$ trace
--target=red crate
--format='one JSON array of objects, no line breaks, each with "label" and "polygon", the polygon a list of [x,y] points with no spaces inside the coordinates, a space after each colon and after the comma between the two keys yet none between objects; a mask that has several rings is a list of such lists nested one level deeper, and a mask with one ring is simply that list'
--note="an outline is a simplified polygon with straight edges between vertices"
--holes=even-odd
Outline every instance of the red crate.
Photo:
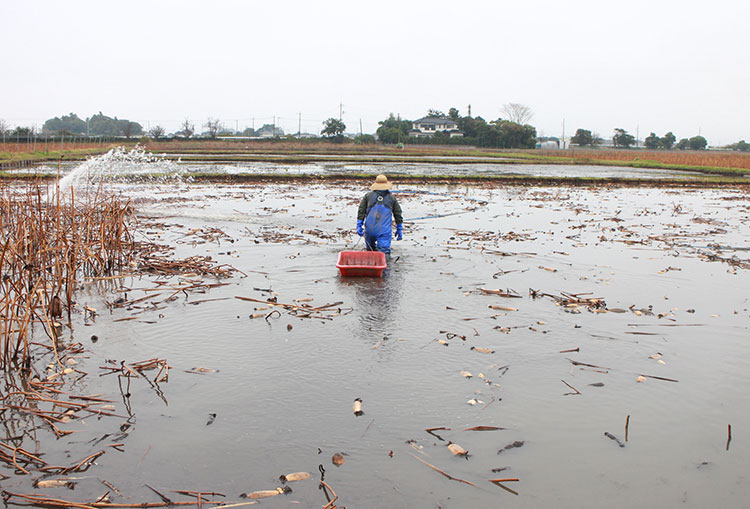
[{"label": "red crate", "polygon": [[377,251],[341,251],[338,256],[338,260],[336,266],[340,271],[342,276],[358,276],[381,277],[384,269],[388,268],[384,253]]}]

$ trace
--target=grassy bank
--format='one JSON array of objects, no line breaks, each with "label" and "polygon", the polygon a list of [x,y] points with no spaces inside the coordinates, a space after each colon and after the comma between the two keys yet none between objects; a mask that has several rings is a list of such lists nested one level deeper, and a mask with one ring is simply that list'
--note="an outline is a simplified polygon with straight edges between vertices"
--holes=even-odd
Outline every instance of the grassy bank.
[{"label": "grassy bank", "polygon": [[53,151],[19,152],[0,152],[0,166],[20,162],[27,162],[31,163],[49,161],[55,161],[62,158],[70,160],[80,160],[107,152],[111,147],[92,147],[86,148],[68,149]]}]

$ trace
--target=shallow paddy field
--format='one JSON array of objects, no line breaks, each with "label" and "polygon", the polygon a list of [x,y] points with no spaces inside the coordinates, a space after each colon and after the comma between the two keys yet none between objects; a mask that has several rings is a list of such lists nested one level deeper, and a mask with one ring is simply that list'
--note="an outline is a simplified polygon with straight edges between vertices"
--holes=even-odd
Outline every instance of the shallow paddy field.
[{"label": "shallow paddy field", "polygon": [[[239,494],[283,486],[278,476],[304,470],[312,479],[288,483],[292,492],[257,501],[266,507],[321,507],[329,503],[319,485],[321,477],[338,495],[337,505],[351,507],[673,507],[742,506],[750,494],[746,465],[750,456],[749,327],[750,197],[746,192],[712,189],[684,190],[591,187],[529,188],[471,185],[394,187],[406,219],[404,241],[396,242],[384,278],[342,278],[335,267],[338,251],[364,248],[354,229],[358,202],[367,187],[353,184],[296,184],[198,185],[180,184],[116,185],[115,190],[132,199],[138,214],[140,238],[173,247],[173,257],[208,256],[239,271],[225,280],[188,273],[90,281],[79,291],[71,328],[64,329],[62,342],[84,346],[74,357],[83,376],[67,376],[67,390],[114,400],[111,416],[86,416],[58,425],[75,432],[58,439],[42,425],[24,440],[26,451],[38,447],[49,464],[70,464],[104,449],[87,470],[70,475],[76,488],[33,488],[39,472],[23,475],[3,463],[4,491],[91,502],[108,491],[112,503],[160,502],[146,484],[175,500],[189,500],[172,490],[223,493],[211,499],[227,503],[252,502]],[[171,368],[168,379],[157,383],[155,371],[125,378],[110,368],[150,359],[165,359]],[[3,442],[19,435],[25,419],[8,411]],[[43,379],[46,349],[38,349],[36,370]],[[459,444],[469,455],[454,455],[447,445]],[[354,415],[354,399],[361,399],[363,415]],[[338,452],[345,461],[336,467],[331,459]]]}]

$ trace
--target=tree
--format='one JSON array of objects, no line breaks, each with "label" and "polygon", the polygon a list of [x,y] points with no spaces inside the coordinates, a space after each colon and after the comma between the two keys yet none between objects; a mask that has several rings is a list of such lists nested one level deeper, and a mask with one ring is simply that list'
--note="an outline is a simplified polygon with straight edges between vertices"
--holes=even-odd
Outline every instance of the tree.
[{"label": "tree", "polygon": [[10,136],[19,138],[24,137],[22,138],[27,138],[32,135],[33,135],[33,132],[31,128],[18,126],[10,133]]},{"label": "tree", "polygon": [[576,132],[574,136],[571,137],[570,142],[582,147],[589,146],[593,146],[594,143],[593,138],[591,131],[579,128]]},{"label": "tree", "polygon": [[689,147],[693,150],[703,150],[707,148],[708,143],[706,139],[702,136],[693,136],[688,141]]},{"label": "tree", "polygon": [[9,127],[5,120],[1,119],[0,120],[0,136],[4,136],[3,137],[7,135],[9,131]]},{"label": "tree", "polygon": [[666,149],[668,150],[672,148],[674,146],[676,139],[675,135],[670,131],[663,136],[660,141],[661,141],[661,146]]},{"label": "tree", "polygon": [[445,114],[445,113],[440,110],[434,109],[429,109],[427,115],[427,117],[443,118],[447,118]]},{"label": "tree", "polygon": [[728,146],[729,149],[744,152],[750,152],[750,144],[746,142],[742,140],[734,144]]},{"label": "tree", "polygon": [[391,144],[396,144],[402,141],[408,137],[408,133],[412,129],[413,125],[411,121],[402,119],[395,116],[391,113],[387,119],[379,122],[379,126],[376,132],[377,137],[382,143]]},{"label": "tree", "polygon": [[509,121],[522,125],[528,123],[533,117],[533,112],[531,108],[525,105],[517,103],[507,103],[503,105],[501,112],[505,114],[505,115]]},{"label": "tree", "polygon": [[243,136],[251,137],[255,137],[258,136],[256,130],[248,127],[242,133]]},{"label": "tree", "polygon": [[150,129],[149,133],[148,133],[150,137],[154,139],[158,139],[164,137],[165,133],[165,129],[158,125]]},{"label": "tree", "polygon": [[[92,135],[107,136],[137,136],[143,134],[143,128],[139,123],[130,121],[125,119],[120,120],[116,117],[112,118],[104,115],[100,112],[86,120],[83,124],[86,127],[84,131]],[[64,127],[62,128],[72,132],[76,132]]]},{"label": "tree", "polygon": [[651,132],[649,136],[645,138],[644,142],[646,149],[657,149],[662,146],[661,139],[657,137],[655,133]]},{"label": "tree", "polygon": [[448,118],[454,121],[458,121],[460,119],[460,115],[458,110],[456,108],[452,107],[451,107],[448,112]]},{"label": "tree", "polygon": [[632,135],[628,134],[626,130],[620,128],[616,128],[615,133],[613,137],[613,143],[615,147],[621,147],[628,148],[635,143],[635,139]]},{"label": "tree", "polygon": [[121,124],[121,132],[126,138],[130,138],[132,136],[140,134],[141,129],[136,129],[141,127],[134,122],[126,121]]},{"label": "tree", "polygon": [[534,127],[527,124],[522,125],[518,123],[498,119],[495,123],[497,129],[500,137],[500,146],[507,148],[523,148],[530,149],[536,146],[537,135]]},{"label": "tree", "polygon": [[181,131],[177,132],[188,138],[192,137],[195,131],[194,123],[191,123],[189,119],[185,119],[181,125]]},{"label": "tree", "polygon": [[682,138],[677,144],[675,148],[679,149],[680,150],[685,150],[689,148],[690,147],[689,140],[686,138]]},{"label": "tree", "polygon": [[357,135],[354,140],[356,144],[367,145],[375,144],[375,140],[376,141],[374,136],[370,134],[360,134],[362,135]]},{"label": "tree", "polygon": [[42,130],[45,133],[54,133],[65,130],[71,133],[79,134],[83,134],[87,133],[87,123],[83,120],[79,118],[76,114],[71,112],[69,115],[65,115],[46,120],[43,125]]},{"label": "tree", "polygon": [[481,123],[485,123],[482,117],[476,117],[474,118],[466,116],[467,117],[461,117],[458,121],[459,129],[464,132],[464,136],[468,138],[473,138],[477,136],[477,129]]},{"label": "tree", "polygon": [[342,121],[335,118],[330,118],[323,122],[324,127],[321,132],[321,134],[328,138],[341,138],[346,128],[346,126]]},{"label": "tree", "polygon": [[472,127],[475,133],[478,147],[497,147],[501,146],[500,139],[500,135],[495,125],[487,124],[482,117],[477,117],[473,119]]},{"label": "tree", "polygon": [[218,134],[222,127],[220,121],[216,119],[209,117],[204,127],[208,132],[210,138],[216,138],[217,134]]}]

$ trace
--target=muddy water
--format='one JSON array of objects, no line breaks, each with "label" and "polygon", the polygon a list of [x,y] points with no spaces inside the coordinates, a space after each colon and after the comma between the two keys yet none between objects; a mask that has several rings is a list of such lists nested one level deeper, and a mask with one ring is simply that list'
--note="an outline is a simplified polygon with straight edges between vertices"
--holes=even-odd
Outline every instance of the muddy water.
[{"label": "muddy water", "polygon": [[646,178],[650,179],[673,178],[684,173],[665,170],[655,170],[606,166],[588,165],[503,164],[483,163],[440,165],[425,163],[352,163],[330,162],[295,164],[248,162],[240,162],[232,164],[213,163],[187,164],[181,165],[189,172],[209,172],[235,174],[320,174],[370,174],[387,173],[391,175],[443,175],[462,176],[521,175],[543,177],[553,177]]},{"label": "muddy water", "polygon": [[[342,278],[334,267],[339,250],[363,248],[354,231],[357,204],[365,189],[349,186],[124,186],[119,189],[134,198],[149,238],[175,246],[177,257],[207,254],[244,272],[225,286],[146,310],[136,308],[107,311],[103,300],[117,297],[117,285],[85,287],[78,300],[104,312],[89,326],[80,314],[66,340],[83,342],[90,351],[80,364],[89,373],[75,389],[116,399],[117,414],[134,416],[128,434],[120,435],[121,418],[80,419],[65,426],[78,432],[59,440],[39,430],[46,461],[66,465],[114,442],[124,443],[123,452],[109,449],[81,479],[76,490],[45,489],[47,496],[90,501],[106,491],[101,478],[117,486],[124,504],[159,500],[144,484],[166,493],[172,490],[217,491],[236,502],[240,493],[277,487],[279,474],[307,470],[314,479],[291,484],[294,492],[261,501],[267,507],[320,507],[327,503],[318,486],[320,464],[341,505],[352,507],[672,507],[742,507],[750,494],[746,467],[750,454],[750,409],[748,269],[735,266],[750,257],[750,197],[730,190],[570,189],[405,186],[396,190],[407,221],[403,241],[395,242],[384,278]],[[341,314],[325,321],[293,316],[249,319],[261,304],[238,300],[235,295],[264,300],[271,294],[259,289],[272,289],[283,304],[308,297],[315,306],[341,301]],[[125,399],[115,378],[99,368],[108,360],[132,362],[165,357],[173,368],[168,381],[155,388],[144,380],[133,380]],[[529,288],[555,295],[565,292],[603,298],[615,314],[558,306],[550,297],[530,298]],[[131,300],[153,286],[149,278],[122,280]],[[29,476],[12,476],[2,487],[15,492],[32,492]],[[192,228],[220,228],[227,236],[211,242],[189,233]],[[480,288],[515,290],[521,297],[513,299],[481,294]],[[477,487],[450,480],[417,460],[415,456]],[[448,440],[470,451],[468,459],[450,454]],[[488,482],[492,478],[519,478],[506,484],[516,496]],[[353,415],[354,398],[362,398],[364,416]],[[344,453],[345,463],[337,468],[330,460],[334,453]],[[499,426],[498,431],[463,431],[472,426]],[[727,451],[727,424],[734,436]],[[216,372],[188,373],[199,366]],[[432,436],[423,430],[448,427]],[[626,443],[620,448],[605,432]],[[495,350],[486,355],[471,347]],[[191,305],[201,299],[225,299]],[[139,320],[114,322],[132,315]]]},{"label": "muddy water", "polygon": [[[192,173],[242,175],[272,174],[291,175],[324,174],[369,174],[386,173],[393,176],[401,175],[464,176],[517,175],[544,177],[564,177],[575,178],[584,177],[658,179],[695,175],[694,173],[666,170],[590,165],[525,164],[509,163],[493,164],[492,162],[442,165],[430,163],[394,163],[390,162],[374,163],[360,163],[329,161],[298,164],[267,162],[220,162],[202,161],[198,163],[179,163],[179,167],[187,176]],[[40,174],[56,174],[58,170],[57,165],[41,164],[33,169]],[[80,163],[63,163],[60,170],[63,175],[73,171]],[[24,169],[10,171],[21,173],[29,171]]]}]

